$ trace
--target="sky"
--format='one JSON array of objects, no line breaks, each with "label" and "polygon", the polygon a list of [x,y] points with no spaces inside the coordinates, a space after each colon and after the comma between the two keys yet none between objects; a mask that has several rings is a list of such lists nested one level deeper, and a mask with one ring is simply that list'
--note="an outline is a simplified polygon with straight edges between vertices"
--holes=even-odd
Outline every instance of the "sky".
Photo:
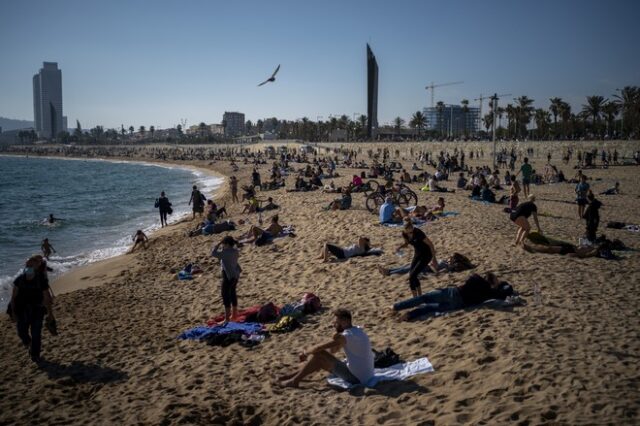
[{"label": "sky", "polygon": [[[526,95],[535,100],[535,106],[548,108],[549,98],[559,96],[579,110],[589,94],[610,97],[625,85],[640,85],[640,57],[638,53],[640,0],[542,0],[358,1],[281,1],[109,0],[0,0],[0,117],[33,120],[32,77],[46,61],[57,62],[62,71],[64,112],[73,128],[77,119],[85,129],[101,124],[107,128],[150,126],[172,128],[186,118],[188,125],[221,122],[224,111],[241,111],[252,121],[263,118],[328,120],[331,115],[366,115],[366,43],[370,43],[379,63],[379,124],[399,116],[408,121],[412,114],[431,104],[425,85],[460,81],[464,84],[436,88],[435,101],[458,104],[466,97],[474,107],[480,94],[513,94],[500,103],[513,102],[513,97]],[[276,82],[257,87],[280,63]]]}]

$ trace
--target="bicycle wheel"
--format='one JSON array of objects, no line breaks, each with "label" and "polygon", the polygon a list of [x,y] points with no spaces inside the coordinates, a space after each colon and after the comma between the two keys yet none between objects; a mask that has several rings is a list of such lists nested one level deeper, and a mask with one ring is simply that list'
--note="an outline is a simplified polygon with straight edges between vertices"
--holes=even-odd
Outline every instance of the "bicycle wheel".
[{"label": "bicycle wheel", "polygon": [[369,180],[367,183],[372,192],[378,192],[379,187],[379,183],[375,180]]},{"label": "bicycle wheel", "polygon": [[373,213],[377,213],[378,212],[380,207],[384,202],[384,198],[380,193],[376,192],[369,194],[366,199],[366,206],[369,212]]},{"label": "bicycle wheel", "polygon": [[417,206],[417,195],[412,191],[406,191],[397,195],[397,201],[399,206],[406,208],[406,207]]}]

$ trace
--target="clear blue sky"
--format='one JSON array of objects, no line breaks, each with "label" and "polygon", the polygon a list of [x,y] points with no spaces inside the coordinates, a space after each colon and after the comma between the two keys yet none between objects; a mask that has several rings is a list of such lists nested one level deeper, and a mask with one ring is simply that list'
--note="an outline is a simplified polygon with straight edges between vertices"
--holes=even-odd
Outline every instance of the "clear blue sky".
[{"label": "clear blue sky", "polygon": [[[220,122],[224,110],[244,112],[249,120],[274,116],[291,119],[341,114],[366,113],[365,43],[370,42],[379,62],[379,122],[388,122],[398,115],[406,119],[430,102],[424,87],[429,82],[465,81],[463,85],[436,89],[436,100],[457,104],[464,98],[472,99],[495,92],[529,95],[537,106],[547,107],[549,97],[560,96],[579,109],[586,95],[611,96],[619,86],[640,84],[639,26],[640,2],[635,0],[439,1],[243,1],[1,0],[0,7],[0,117],[33,119],[31,79],[45,61],[57,61],[63,72],[64,111],[71,127],[78,118],[85,128],[101,124],[107,127],[154,125],[159,128],[173,127],[184,117],[190,124]],[[276,83],[255,87],[279,64],[283,64]]]}]

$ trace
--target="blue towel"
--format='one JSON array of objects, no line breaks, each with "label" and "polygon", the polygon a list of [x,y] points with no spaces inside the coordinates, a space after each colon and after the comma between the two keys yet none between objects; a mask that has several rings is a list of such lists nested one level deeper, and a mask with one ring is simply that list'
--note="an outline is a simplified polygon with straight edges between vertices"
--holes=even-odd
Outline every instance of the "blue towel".
[{"label": "blue towel", "polygon": [[[394,228],[397,228],[404,227],[404,222],[396,223],[392,223],[386,222],[388,223],[382,223],[382,226]],[[419,227],[424,226],[427,222],[427,221],[419,219],[413,218],[412,221],[414,226]]]},{"label": "blue towel", "polygon": [[244,323],[230,322],[225,325],[218,325],[213,327],[201,326],[195,327],[184,332],[177,337],[180,339],[199,340],[212,335],[221,335],[239,332],[241,332],[246,335],[256,334],[263,330],[263,325],[259,323],[249,323],[251,322]]},{"label": "blue towel", "polygon": [[440,214],[439,216],[444,217],[453,217],[458,215],[461,213],[454,211],[448,211]]}]

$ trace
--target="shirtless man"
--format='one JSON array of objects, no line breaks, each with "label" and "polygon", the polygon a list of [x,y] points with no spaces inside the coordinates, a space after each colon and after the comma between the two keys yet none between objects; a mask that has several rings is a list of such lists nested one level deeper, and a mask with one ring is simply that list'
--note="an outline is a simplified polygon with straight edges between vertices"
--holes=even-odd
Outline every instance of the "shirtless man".
[{"label": "shirtless man", "polygon": [[50,259],[49,258],[52,253],[56,253],[56,251],[53,247],[49,242],[48,238],[45,238],[42,243],[41,245],[41,249],[43,253],[43,256],[48,260]]}]

